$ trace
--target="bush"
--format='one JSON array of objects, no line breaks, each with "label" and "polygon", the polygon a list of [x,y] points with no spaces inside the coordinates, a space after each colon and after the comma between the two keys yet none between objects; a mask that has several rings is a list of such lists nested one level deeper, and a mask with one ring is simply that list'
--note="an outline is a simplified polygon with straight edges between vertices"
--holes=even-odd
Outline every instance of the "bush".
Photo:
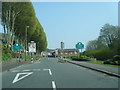
[{"label": "bush", "polygon": [[2,48],[2,61],[6,61],[11,59],[11,52],[12,52],[8,46],[7,45],[3,45]]},{"label": "bush", "polygon": [[92,57],[92,56],[97,59],[100,60],[104,60],[111,59],[113,56],[113,54],[111,50],[107,49],[97,49],[99,50],[94,50],[88,51],[84,54],[91,57]]},{"label": "bush", "polygon": [[120,65],[119,62],[112,59],[107,59],[109,60],[104,61],[104,64],[108,64],[115,65]]},{"label": "bush", "polygon": [[13,52],[11,52],[12,58],[16,58],[19,57],[19,53]]},{"label": "bush", "polygon": [[71,58],[79,58],[79,56],[71,56]]},{"label": "bush", "polygon": [[114,61],[120,61],[120,55],[115,55],[113,58]]},{"label": "bush", "polygon": [[109,59],[105,61],[104,60],[103,64],[112,64],[110,63],[114,60],[110,59]]},{"label": "bush", "polygon": [[2,57],[2,61],[7,61],[11,59],[11,55],[9,54],[4,54],[3,52]]},{"label": "bush", "polygon": [[113,58],[113,60],[116,64],[120,65],[120,55],[115,55]]},{"label": "bush", "polygon": [[89,59],[94,57],[82,56],[80,57],[82,58],[84,58]]}]

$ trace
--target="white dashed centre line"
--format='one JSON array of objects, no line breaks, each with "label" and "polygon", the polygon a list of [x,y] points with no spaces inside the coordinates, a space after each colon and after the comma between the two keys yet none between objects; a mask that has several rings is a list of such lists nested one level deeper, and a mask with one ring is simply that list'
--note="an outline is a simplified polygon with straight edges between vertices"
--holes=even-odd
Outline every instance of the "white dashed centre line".
[{"label": "white dashed centre line", "polygon": [[51,69],[49,69],[49,74],[52,75]]},{"label": "white dashed centre line", "polygon": [[25,71],[31,71],[29,70],[22,70]]},{"label": "white dashed centre line", "polygon": [[53,90],[56,90],[56,86],[55,81],[52,81],[52,84]]},{"label": "white dashed centre line", "polygon": [[40,71],[40,69],[33,69],[33,71]]},{"label": "white dashed centre line", "polygon": [[48,70],[49,74],[52,75],[51,69],[42,69],[44,70]]}]

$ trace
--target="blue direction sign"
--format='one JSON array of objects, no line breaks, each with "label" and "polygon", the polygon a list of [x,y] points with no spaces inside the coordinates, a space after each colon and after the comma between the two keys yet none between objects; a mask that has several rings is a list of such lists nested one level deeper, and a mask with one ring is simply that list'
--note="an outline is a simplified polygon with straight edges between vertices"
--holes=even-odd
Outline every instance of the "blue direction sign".
[{"label": "blue direction sign", "polygon": [[17,51],[21,50],[22,48],[22,46],[18,43],[16,43],[12,46],[12,50]]},{"label": "blue direction sign", "polygon": [[83,49],[84,48],[84,44],[83,44],[80,42],[79,41],[76,45],[76,48],[79,49]]}]

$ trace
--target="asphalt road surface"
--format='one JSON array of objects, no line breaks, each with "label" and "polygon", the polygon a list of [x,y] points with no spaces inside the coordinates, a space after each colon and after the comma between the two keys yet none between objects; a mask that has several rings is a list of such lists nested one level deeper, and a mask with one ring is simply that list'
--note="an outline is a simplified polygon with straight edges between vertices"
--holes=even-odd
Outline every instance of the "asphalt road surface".
[{"label": "asphalt road surface", "polygon": [[13,69],[7,72],[3,72],[2,75],[2,88],[54,88],[54,90],[55,90],[58,88],[118,88],[118,78],[116,77],[110,76],[103,73],[102,73],[85,68],[75,65],[68,63],[61,63],[55,58],[50,58],[44,57],[46,58],[41,58],[41,59],[32,64],[29,64],[23,65],[19,67]]}]

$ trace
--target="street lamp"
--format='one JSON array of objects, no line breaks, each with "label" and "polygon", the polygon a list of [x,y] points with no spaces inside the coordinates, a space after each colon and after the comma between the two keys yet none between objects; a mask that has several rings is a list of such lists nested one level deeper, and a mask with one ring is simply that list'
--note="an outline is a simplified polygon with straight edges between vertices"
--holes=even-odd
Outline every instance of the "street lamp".
[{"label": "street lamp", "polygon": [[[27,54],[27,28],[29,28],[29,26],[26,26],[26,44],[25,53],[25,57]],[[25,59],[26,61],[26,56]]]}]

